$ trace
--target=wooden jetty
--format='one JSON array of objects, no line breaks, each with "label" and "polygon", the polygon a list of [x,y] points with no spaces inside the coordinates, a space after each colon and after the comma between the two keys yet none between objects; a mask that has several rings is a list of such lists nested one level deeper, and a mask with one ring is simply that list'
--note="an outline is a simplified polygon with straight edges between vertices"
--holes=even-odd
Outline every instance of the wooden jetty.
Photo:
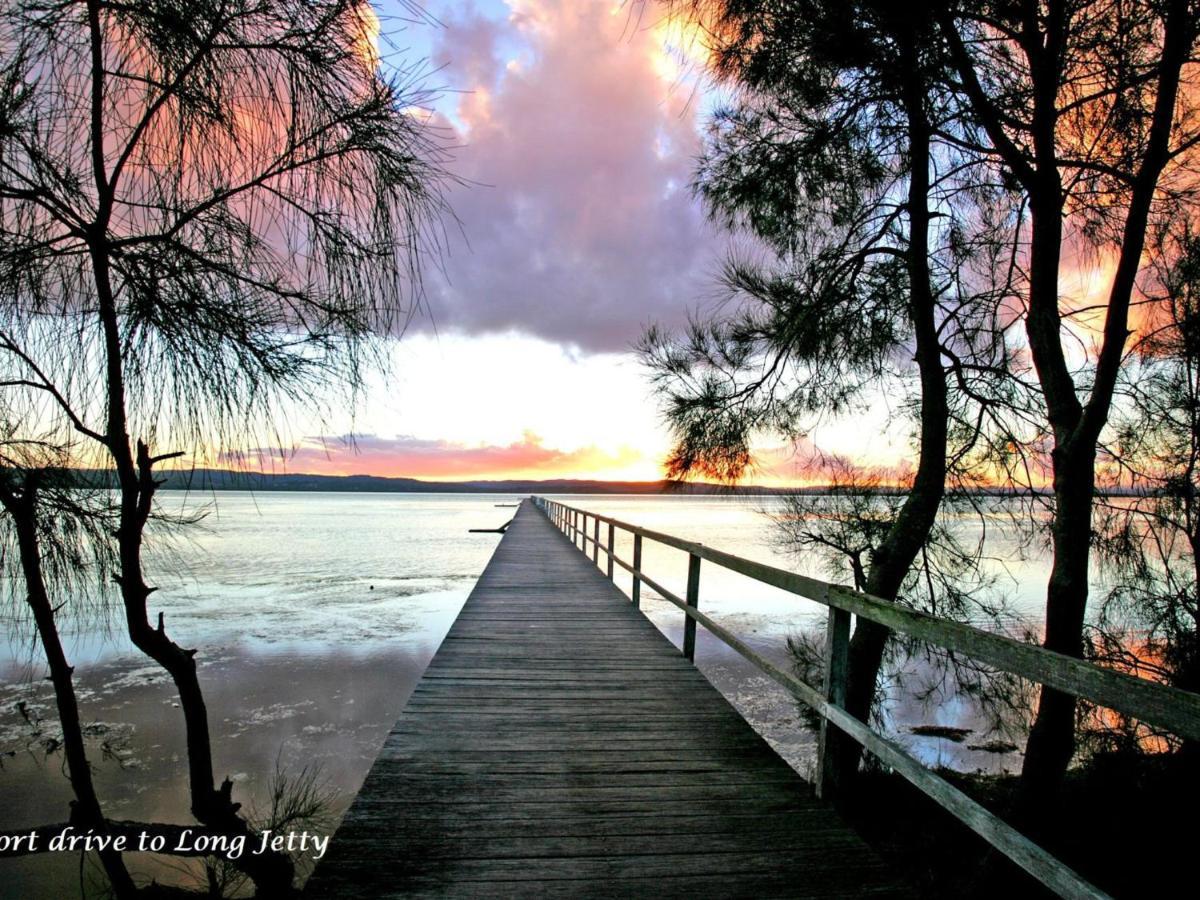
[{"label": "wooden jetty", "polygon": [[304,893],[310,899],[409,896],[500,897],[828,897],[897,896],[905,893],[871,851],[680,653],[542,512],[525,500],[402,714]]},{"label": "wooden jetty", "polygon": [[[692,667],[698,625],[757,667],[820,716],[816,795],[830,799],[839,791],[829,733],[836,727],[1047,888],[1064,897],[1102,899],[1107,896],[1063,863],[844,708],[851,617],[856,617],[1200,742],[1200,696],[856,591],[542,497],[521,505],[506,535],[392,733],[308,889],[312,897],[451,896],[862,896],[900,893],[879,862]],[[827,607],[824,681],[818,689],[768,659],[698,608],[701,563],[720,567]],[[641,568],[645,540],[687,553],[687,592],[677,596]],[[683,658],[637,610],[643,585],[684,612]],[[631,575],[630,603],[611,583],[618,569]],[[631,559],[618,556],[618,532],[632,537]]]}]

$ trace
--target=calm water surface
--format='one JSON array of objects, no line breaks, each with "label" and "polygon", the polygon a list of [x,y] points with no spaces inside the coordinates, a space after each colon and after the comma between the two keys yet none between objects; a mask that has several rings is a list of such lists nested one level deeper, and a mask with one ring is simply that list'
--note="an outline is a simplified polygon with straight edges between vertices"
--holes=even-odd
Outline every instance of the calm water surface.
[{"label": "calm water surface", "polygon": [[[168,631],[181,646],[196,647],[210,718],[218,778],[228,774],[247,809],[263,808],[271,772],[317,765],[337,797],[335,819],[352,798],[390,728],[499,540],[497,535],[467,534],[470,527],[497,527],[513,513],[495,504],[516,502],[503,495],[224,493],[209,499],[164,492],[166,507],[182,511],[212,506],[204,525],[155,555],[151,612],[164,611]],[[188,821],[181,718],[169,680],[128,644],[119,625],[92,618],[75,624],[67,636],[101,798],[110,817],[136,820]],[[70,793],[55,740],[58,729],[44,668],[21,617],[6,610],[6,641],[0,649],[0,831],[65,819]],[[584,496],[555,499],[807,574],[825,575],[819,561],[792,559],[774,546],[762,498]],[[815,604],[706,564],[701,579],[701,607],[763,653],[787,664],[787,637],[822,625],[825,612]],[[795,767],[810,768],[814,742],[786,693],[700,630],[698,665]],[[921,703],[908,687],[896,691],[888,708],[888,728],[926,762],[995,770],[1014,767],[1020,756],[969,750],[967,745],[910,734],[913,724],[957,725],[982,730],[977,709],[955,693]],[[0,862],[0,897],[80,896],[79,859],[55,855]],[[992,553],[1008,561],[998,585],[1016,616],[1038,617],[1046,561],[1022,559],[1001,539]],[[646,543],[643,566],[668,588],[683,593],[687,558],[680,552]],[[679,610],[646,592],[644,611],[677,644],[683,626]],[[618,553],[631,559],[628,538]]]}]

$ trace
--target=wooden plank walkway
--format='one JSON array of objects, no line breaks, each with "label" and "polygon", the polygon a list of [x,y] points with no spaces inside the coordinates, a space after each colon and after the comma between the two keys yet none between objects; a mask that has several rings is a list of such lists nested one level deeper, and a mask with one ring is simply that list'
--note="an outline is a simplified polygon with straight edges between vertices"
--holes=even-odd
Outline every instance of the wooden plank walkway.
[{"label": "wooden plank walkway", "polygon": [[903,894],[868,847],[832,812],[681,654],[529,501],[525,501],[399,719],[304,893],[311,898],[422,896],[483,897],[832,897],[893,896]]}]

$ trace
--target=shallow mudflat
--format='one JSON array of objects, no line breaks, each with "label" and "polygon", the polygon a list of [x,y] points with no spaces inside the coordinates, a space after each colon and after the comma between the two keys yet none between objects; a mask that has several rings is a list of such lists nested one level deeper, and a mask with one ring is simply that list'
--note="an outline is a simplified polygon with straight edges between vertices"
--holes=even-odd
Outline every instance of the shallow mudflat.
[{"label": "shallow mudflat", "polygon": [[[188,539],[158,550],[152,612],[164,611],[169,632],[184,646],[196,647],[209,711],[218,779],[228,774],[247,809],[263,805],[277,764],[292,773],[317,765],[337,796],[330,813],[335,820],[350,802],[413,688],[494,550],[499,536],[467,533],[469,528],[501,525],[513,512],[494,505],[512,499],[494,495],[222,494],[205,524]],[[169,680],[122,639],[119,622],[92,617],[72,622],[66,642],[76,675],[98,788],[110,815],[126,819],[188,822],[182,721]],[[62,770],[52,695],[21,618],[8,618],[9,642],[0,645],[0,819],[0,830],[65,820],[70,791]],[[567,501],[779,565],[798,565],[775,549],[759,500],[665,497],[578,497]],[[814,745],[788,695],[701,630],[696,659],[702,671],[790,764],[805,773]],[[702,578],[701,605],[764,654],[786,663],[788,636],[821,624],[823,612],[812,604],[706,568]],[[961,744],[907,733],[907,725],[973,726],[972,708],[960,700],[926,706],[910,697],[892,707],[895,732],[928,760],[972,768],[1012,766],[1011,757],[970,750],[976,736]],[[77,895],[80,863],[76,857],[42,856],[23,860],[0,860],[0,898]],[[687,566],[682,554],[647,549],[646,565],[669,587],[681,589]],[[679,610],[644,593],[643,610],[678,646],[681,629]],[[166,503],[194,505],[208,500],[165,494]],[[156,872],[145,859],[136,868]]]}]

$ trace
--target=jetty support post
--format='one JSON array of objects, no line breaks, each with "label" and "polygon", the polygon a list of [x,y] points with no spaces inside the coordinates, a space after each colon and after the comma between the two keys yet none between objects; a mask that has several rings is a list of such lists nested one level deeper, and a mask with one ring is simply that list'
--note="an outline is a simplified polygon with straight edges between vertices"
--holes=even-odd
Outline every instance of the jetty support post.
[{"label": "jetty support post", "polygon": [[615,544],[615,526],[610,522],[608,525],[607,550],[607,576],[611,582],[614,578]]},{"label": "jetty support post", "polygon": [[[698,608],[699,582],[701,558],[697,555],[691,552],[689,559],[686,596],[685,600],[688,607]],[[690,661],[694,662],[695,656],[696,630],[696,620],[685,614],[683,645],[683,655]]]},{"label": "jetty support post", "polygon": [[[845,707],[851,613],[829,605],[827,622],[823,692],[828,703],[841,708]],[[818,753],[818,769],[814,787],[819,798],[830,800],[837,794],[837,768],[835,764],[832,729],[837,728],[823,716],[820,723]]]},{"label": "jetty support post", "polygon": [[640,576],[642,561],[642,534],[634,534],[632,570],[634,570],[632,578],[631,599],[634,608],[640,608],[641,580]]}]

